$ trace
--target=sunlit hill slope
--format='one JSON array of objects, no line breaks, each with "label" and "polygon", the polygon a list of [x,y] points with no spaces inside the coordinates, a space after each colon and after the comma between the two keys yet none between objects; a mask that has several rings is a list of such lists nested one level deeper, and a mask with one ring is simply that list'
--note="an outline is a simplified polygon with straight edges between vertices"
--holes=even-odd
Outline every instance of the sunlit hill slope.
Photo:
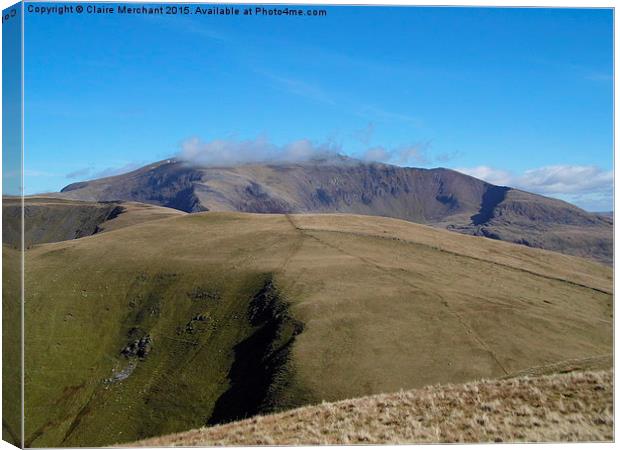
[{"label": "sunlit hill slope", "polygon": [[[400,220],[356,215],[247,214],[233,212],[161,215],[129,207],[114,218],[96,225],[102,230],[79,239],[33,244],[25,253],[26,312],[26,446],[96,446],[138,440],[310,404],[421,387],[438,383],[460,383],[485,378],[495,378],[536,366],[612,353],[612,270],[608,267],[588,260],[477,237],[466,236]],[[15,257],[14,250],[5,244],[4,258]],[[5,321],[11,320],[12,310],[3,309]],[[107,224],[122,220],[121,226],[106,228]]]}]

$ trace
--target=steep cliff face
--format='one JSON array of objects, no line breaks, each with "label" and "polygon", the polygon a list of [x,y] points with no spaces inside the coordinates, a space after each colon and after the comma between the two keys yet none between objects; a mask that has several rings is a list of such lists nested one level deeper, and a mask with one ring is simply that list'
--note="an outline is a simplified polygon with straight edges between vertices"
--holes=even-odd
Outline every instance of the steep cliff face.
[{"label": "steep cliff face", "polygon": [[195,196],[194,183],[199,182],[202,177],[201,172],[177,163],[173,159],[161,162],[149,165],[135,171],[125,174],[92,181],[74,183],[67,186],[61,190],[62,197],[76,200],[99,201],[117,200],[134,201],[154,204],[173,208],[188,212],[203,211]]},{"label": "steep cliff face", "polygon": [[[25,200],[24,207],[24,246],[27,248],[35,244],[54,242],[79,238],[92,235],[100,231],[100,225],[107,221],[112,220],[123,212],[123,207],[114,202],[75,202],[60,200],[37,198]],[[22,211],[22,204],[19,198],[3,198],[3,217],[4,243],[18,249],[21,241],[22,223],[21,219]]]},{"label": "steep cliff face", "polygon": [[[111,201],[107,202],[69,200],[50,197],[33,197],[25,197],[23,204],[24,222],[23,220],[24,244],[26,250],[34,245],[77,239],[149,221],[184,215],[185,213],[176,209],[159,207],[154,205],[134,202]],[[22,202],[20,198],[12,197],[4,197],[2,206],[3,244],[15,249],[21,247],[22,233]]]},{"label": "steep cliff face", "polygon": [[174,159],[152,164],[123,175],[69,185],[59,195],[65,198],[94,201],[130,200],[165,206],[188,212],[210,211],[233,211],[263,213],[350,213],[391,217],[438,226],[462,233],[482,236],[592,258],[608,264],[612,258],[612,222],[610,218],[588,213],[568,203],[502,186],[496,186],[452,170],[408,168],[376,163],[368,164],[348,159],[338,163],[322,161],[299,164],[244,165],[232,167],[193,167]]}]

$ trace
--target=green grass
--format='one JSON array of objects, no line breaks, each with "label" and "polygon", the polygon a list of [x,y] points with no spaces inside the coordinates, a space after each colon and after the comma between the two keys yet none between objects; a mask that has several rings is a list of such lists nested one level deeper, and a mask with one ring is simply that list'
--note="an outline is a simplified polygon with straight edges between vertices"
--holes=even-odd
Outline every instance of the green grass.
[{"label": "green grass", "polygon": [[[26,252],[26,444],[33,446],[95,446],[130,441],[199,427],[212,420],[220,399],[254,391],[246,372],[260,370],[270,386],[248,405],[248,413],[273,410],[447,382],[465,382],[565,360],[611,353],[611,269],[585,260],[437,230],[397,220],[357,216],[299,216],[205,213],[151,221],[76,240],[36,246]],[[127,344],[147,333],[153,340],[152,350],[126,379],[115,383],[105,382],[131,363],[120,352]],[[251,305],[268,280],[273,280],[282,312],[254,324],[250,319]],[[303,323],[303,330],[289,346],[295,323]],[[192,322],[193,334],[183,331],[198,314],[209,320]],[[225,421],[238,416],[239,411],[214,415]],[[247,342],[258,347],[259,356],[251,357]]]},{"label": "green grass", "polygon": [[21,406],[21,380],[22,376],[21,367],[21,332],[21,291],[20,284],[21,256],[18,251],[3,245],[2,290],[2,325],[3,329],[2,350],[3,377],[2,384],[2,439],[17,446],[21,446],[21,419],[22,415]]},{"label": "green grass", "polygon": [[[26,400],[27,425],[35,425],[37,417],[45,430],[37,440],[27,443],[41,445],[104,445],[114,439],[122,440],[134,436],[150,436],[185,429],[189,423],[199,426],[206,423],[212,413],[215,402],[228,388],[228,372],[234,357],[231,349],[252,331],[246,317],[247,304],[265,276],[259,273],[236,274],[229,279],[214,267],[205,266],[205,276],[180,271],[163,271],[144,276],[143,272],[112,278],[117,283],[128,282],[122,295],[96,295],[98,288],[78,279],[79,287],[76,300],[83,304],[56,309],[53,316],[38,323],[28,315],[28,325],[40,331],[43,341],[27,338],[28,377],[45,373],[46,385],[28,385]],[[153,349],[126,380],[115,383],[104,383],[105,379],[127,366],[127,362],[119,351],[133,339],[137,329],[141,333],[149,334],[153,341]],[[192,299],[190,295],[195,288],[221,292],[219,299]],[[57,398],[54,409],[57,417],[52,419],[54,427],[49,427],[50,398]],[[201,314],[209,317],[206,322],[194,322],[191,333],[185,330],[192,319]],[[74,381],[70,386],[66,381],[69,374]],[[53,361],[46,357],[54,353]]]}]

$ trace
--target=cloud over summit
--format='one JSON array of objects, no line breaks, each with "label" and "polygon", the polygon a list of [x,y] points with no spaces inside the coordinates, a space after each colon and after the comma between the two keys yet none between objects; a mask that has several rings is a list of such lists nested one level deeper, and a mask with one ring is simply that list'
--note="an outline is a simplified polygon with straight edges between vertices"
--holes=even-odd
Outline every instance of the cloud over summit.
[{"label": "cloud over summit", "polygon": [[204,141],[197,137],[193,137],[182,142],[177,157],[189,163],[205,166],[229,166],[243,164],[283,162],[292,163],[305,162],[318,159],[339,158],[340,146],[330,143],[318,144],[308,139],[301,139],[282,145],[275,144],[263,137],[245,140],[227,139],[216,139],[209,141]]}]

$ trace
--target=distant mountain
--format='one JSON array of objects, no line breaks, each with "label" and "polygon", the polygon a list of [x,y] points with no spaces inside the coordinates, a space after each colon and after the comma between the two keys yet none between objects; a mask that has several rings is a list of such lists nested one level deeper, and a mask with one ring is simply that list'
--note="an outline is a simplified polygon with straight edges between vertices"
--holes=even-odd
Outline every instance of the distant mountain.
[{"label": "distant mountain", "polygon": [[612,217],[589,213],[566,202],[529,193],[508,187],[496,186],[452,170],[442,168],[430,169],[407,168],[377,163],[364,163],[346,158],[297,163],[242,165],[231,167],[196,167],[176,159],[164,160],[125,174],[67,185],[58,195],[66,199],[97,201],[136,201],[174,208],[187,212],[210,211],[233,211],[263,213],[351,213],[397,218],[444,228],[461,233],[491,238],[593,259],[610,265],[613,257],[613,234]]}]

